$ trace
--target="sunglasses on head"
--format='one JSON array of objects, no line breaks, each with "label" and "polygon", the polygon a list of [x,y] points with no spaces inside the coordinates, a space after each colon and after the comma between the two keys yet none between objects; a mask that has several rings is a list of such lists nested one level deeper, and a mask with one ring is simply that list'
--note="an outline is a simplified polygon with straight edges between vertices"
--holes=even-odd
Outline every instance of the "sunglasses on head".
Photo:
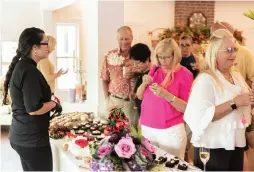
[{"label": "sunglasses on head", "polygon": [[231,54],[232,54],[238,51],[238,48],[234,47],[229,47],[224,50],[220,50],[218,51],[223,51],[228,53]]}]

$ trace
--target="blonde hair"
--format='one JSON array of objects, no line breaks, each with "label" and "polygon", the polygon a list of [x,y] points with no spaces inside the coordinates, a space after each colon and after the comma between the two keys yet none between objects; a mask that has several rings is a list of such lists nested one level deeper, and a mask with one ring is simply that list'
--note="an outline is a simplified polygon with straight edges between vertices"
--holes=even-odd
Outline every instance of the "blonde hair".
[{"label": "blonde hair", "polygon": [[227,38],[234,38],[232,34],[226,29],[219,29],[215,31],[214,31],[211,36],[210,38],[210,42],[206,51],[205,55],[205,59],[201,61],[200,68],[200,73],[206,73],[212,76],[215,80],[217,84],[221,87],[222,87],[222,83],[220,82],[218,78],[215,74],[217,69],[216,62],[217,55],[222,44],[224,39]]},{"label": "blonde hair", "polygon": [[173,56],[173,66],[177,65],[181,61],[182,57],[181,55],[181,51],[178,45],[174,39],[170,38],[165,38],[167,39],[164,39],[158,43],[155,49],[155,53],[156,65],[160,65],[159,61],[157,57],[157,54],[160,52],[164,52],[168,51],[172,52]]},{"label": "blonde hair", "polygon": [[53,52],[54,49],[56,45],[56,41],[55,37],[48,35],[47,34],[47,38],[49,43],[49,53]]}]

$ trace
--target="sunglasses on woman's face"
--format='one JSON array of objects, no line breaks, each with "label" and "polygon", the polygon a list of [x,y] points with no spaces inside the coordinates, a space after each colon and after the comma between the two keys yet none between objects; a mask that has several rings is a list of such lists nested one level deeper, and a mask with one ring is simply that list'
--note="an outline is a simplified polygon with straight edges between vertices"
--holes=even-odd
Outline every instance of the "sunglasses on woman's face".
[{"label": "sunglasses on woman's face", "polygon": [[48,47],[49,43],[47,42],[40,42],[39,45],[47,45]]},{"label": "sunglasses on woman's face", "polygon": [[220,50],[218,51],[223,51],[228,53],[231,54],[236,53],[238,50],[238,48],[234,47],[229,47],[224,50]]}]

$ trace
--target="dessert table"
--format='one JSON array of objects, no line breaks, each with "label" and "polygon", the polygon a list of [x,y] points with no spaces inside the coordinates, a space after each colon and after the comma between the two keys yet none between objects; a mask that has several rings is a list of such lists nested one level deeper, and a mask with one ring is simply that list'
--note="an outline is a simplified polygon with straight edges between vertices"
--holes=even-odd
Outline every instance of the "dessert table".
[{"label": "dessert table", "polygon": [[[86,112],[90,111],[90,109],[86,103],[76,103],[62,102],[63,112]],[[3,105],[5,106],[0,106],[0,125],[7,125],[7,126],[11,125],[12,116],[11,109],[11,105]]]},{"label": "dessert table", "polygon": [[[51,144],[52,151],[53,157],[53,170],[56,171],[70,171],[74,172],[83,171],[88,171],[89,169],[89,164],[86,164],[83,160],[79,160],[75,158],[75,157],[71,152],[67,151],[65,152],[63,148],[64,142],[65,144],[68,140],[64,138],[62,139],[56,140],[52,139],[50,140]],[[164,163],[155,167],[150,170],[153,171],[182,171],[178,169],[177,170],[177,165],[173,168],[166,168]],[[161,156],[167,157],[168,161],[169,160],[174,157],[174,155],[171,155],[159,148],[156,148],[156,156],[157,158]],[[185,164],[189,167],[187,171],[201,171],[201,170],[195,167],[184,161],[180,160],[179,164]]]}]

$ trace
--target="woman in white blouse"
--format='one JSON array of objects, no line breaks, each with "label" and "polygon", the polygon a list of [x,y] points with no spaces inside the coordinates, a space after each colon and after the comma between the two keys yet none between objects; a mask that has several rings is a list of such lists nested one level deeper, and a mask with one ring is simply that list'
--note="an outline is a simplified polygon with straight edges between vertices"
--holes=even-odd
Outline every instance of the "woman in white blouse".
[{"label": "woman in white blouse", "polygon": [[251,122],[251,106],[254,102],[254,95],[242,77],[241,74],[231,69],[234,63],[236,48],[236,42],[231,33],[224,29],[220,29],[212,33],[210,43],[207,50],[203,66],[201,66],[201,73],[195,81],[192,90],[184,115],[184,119],[189,126],[193,133],[191,141],[194,146],[194,165],[200,168],[204,168],[199,156],[199,148],[201,144],[210,149],[210,159],[206,165],[207,170],[224,171],[242,171],[243,167],[243,163],[244,147],[246,146],[245,129]]}]

